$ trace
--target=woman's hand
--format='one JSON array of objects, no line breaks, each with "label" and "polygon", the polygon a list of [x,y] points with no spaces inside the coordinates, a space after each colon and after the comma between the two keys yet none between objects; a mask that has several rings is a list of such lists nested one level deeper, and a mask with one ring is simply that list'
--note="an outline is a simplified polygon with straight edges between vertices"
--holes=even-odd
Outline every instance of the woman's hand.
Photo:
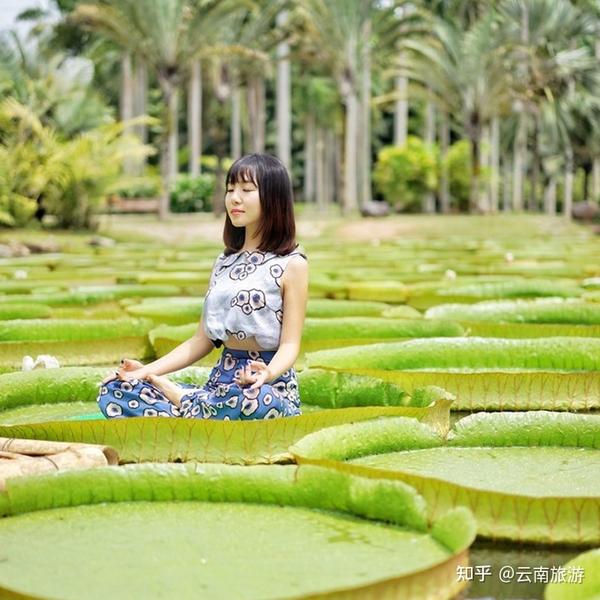
[{"label": "woman's hand", "polygon": [[245,385],[252,384],[249,389],[255,389],[260,388],[263,384],[272,379],[272,375],[268,366],[264,362],[256,361],[248,361],[248,363],[239,376],[234,378],[235,383],[239,385]]},{"label": "woman's hand", "polygon": [[114,379],[118,379],[122,381],[126,381],[134,379],[143,379],[147,377],[148,373],[143,364],[139,361],[131,359],[122,359],[120,366],[116,371],[112,372],[102,381],[102,385]]}]

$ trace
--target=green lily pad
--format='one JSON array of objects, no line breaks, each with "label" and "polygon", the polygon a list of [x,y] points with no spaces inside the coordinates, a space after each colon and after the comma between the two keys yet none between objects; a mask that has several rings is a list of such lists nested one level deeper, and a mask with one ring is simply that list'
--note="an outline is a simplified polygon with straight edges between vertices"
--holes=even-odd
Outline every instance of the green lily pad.
[{"label": "green lily pad", "polygon": [[[454,395],[453,410],[572,410],[588,410],[600,408],[600,371],[558,371],[524,370],[452,369],[392,370],[351,368],[348,372],[374,378],[396,385],[410,395],[416,389],[434,385],[441,387]],[[309,368],[309,372],[319,370]]]},{"label": "green lily pad", "polygon": [[449,428],[449,407],[452,401],[442,398],[423,408],[413,407],[373,406],[324,410],[292,417],[251,421],[227,421],[147,417],[136,417],[106,420],[58,421],[9,425],[0,425],[0,436],[61,441],[76,441],[109,445],[117,450],[123,462],[182,461],[222,462],[237,464],[259,464],[291,461],[291,455],[287,448],[303,436],[316,430],[353,421],[359,421],[394,416],[414,416],[429,424],[443,434]]},{"label": "green lily pad", "polygon": [[23,319],[36,319],[47,318],[51,316],[51,308],[41,304],[29,304],[22,302],[23,303],[5,304],[0,304],[0,320]]},{"label": "green lily pad", "polygon": [[559,281],[553,281],[545,279],[522,279],[524,280],[477,283],[462,285],[456,285],[438,292],[439,296],[471,296],[475,298],[515,298],[552,296],[569,297],[580,296],[584,289],[574,283]]},{"label": "green lily pad", "polygon": [[600,548],[583,553],[564,564],[561,570],[556,573],[555,580],[546,586],[544,600],[598,600],[600,596]]},{"label": "green lily pad", "polygon": [[312,464],[332,467],[343,460],[346,468],[357,474],[403,481],[414,487],[427,499],[430,518],[455,506],[468,506],[476,516],[479,535],[496,539],[549,543],[600,544],[600,416],[540,412],[524,414],[517,413],[479,414],[458,421],[449,445],[435,439],[423,424],[408,424],[406,419],[389,419],[382,426],[375,422],[355,423],[311,434],[298,441],[290,450],[299,464]]},{"label": "green lily pad", "polygon": [[540,300],[526,301],[522,300],[514,301],[497,301],[481,302],[469,305],[457,304],[444,304],[428,309],[425,314],[426,318],[466,321],[478,321],[522,323],[600,325],[600,306],[583,302],[575,302],[568,300],[551,298]]},{"label": "green lily pad", "polygon": [[308,354],[305,359],[308,366],[343,370],[361,368],[386,370],[436,368],[524,369],[590,371],[600,371],[600,339],[578,338],[503,339],[498,338],[432,338],[358,346],[340,349],[323,350]]},{"label": "green lily pad", "polygon": [[[411,488],[399,482],[372,480],[320,467],[235,467],[220,465],[137,465],[124,468],[105,468],[7,480],[6,490],[0,493],[0,515],[13,515],[0,520],[0,532],[3,542],[0,552],[0,591],[12,590],[22,594],[58,598],[160,598],[165,580],[169,582],[169,593],[181,598],[196,598],[200,589],[211,598],[313,598],[324,594],[333,599],[363,595],[419,598],[429,598],[432,578],[436,580],[436,598],[451,598],[466,585],[456,579],[456,568],[467,564],[467,551],[475,536],[475,523],[467,509],[454,510],[427,527],[423,499]],[[265,557],[247,572],[248,555]],[[227,576],[233,571],[249,573],[241,579]],[[69,569],[58,568],[52,557],[70,565]],[[99,565],[110,564],[110,578]]]},{"label": "green lily pad", "polygon": [[148,320],[123,318],[107,320],[56,319],[48,320],[14,320],[6,322],[0,321],[0,342],[11,341],[53,340],[70,341],[127,338],[125,337],[141,336],[145,337],[152,327],[152,322]]}]

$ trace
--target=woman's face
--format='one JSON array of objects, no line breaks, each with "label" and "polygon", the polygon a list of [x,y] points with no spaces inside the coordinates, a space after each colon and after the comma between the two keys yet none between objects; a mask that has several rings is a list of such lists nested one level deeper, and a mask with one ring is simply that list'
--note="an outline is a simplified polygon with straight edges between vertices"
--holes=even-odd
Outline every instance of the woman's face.
[{"label": "woman's face", "polygon": [[250,225],[258,226],[261,214],[260,198],[258,187],[254,182],[240,182],[227,184],[227,188],[225,198],[225,206],[232,223],[236,227],[246,227]]}]

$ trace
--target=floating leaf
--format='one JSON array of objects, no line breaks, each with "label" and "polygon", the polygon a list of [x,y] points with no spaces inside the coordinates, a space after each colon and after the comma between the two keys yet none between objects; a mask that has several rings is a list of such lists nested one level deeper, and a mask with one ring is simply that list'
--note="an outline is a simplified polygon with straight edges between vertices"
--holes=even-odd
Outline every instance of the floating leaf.
[{"label": "floating leaf", "polygon": [[338,349],[316,351],[305,356],[308,367],[321,367],[334,369],[373,368],[386,370],[401,369],[444,368],[500,368],[570,370],[600,370],[600,339],[575,338],[504,339],[498,338],[434,338],[375,344]]},{"label": "floating leaf", "polygon": [[[569,561],[557,570],[554,582],[549,583],[546,587],[544,595],[544,600],[598,600],[600,596],[600,547],[583,553]],[[561,581],[563,575],[565,581]]]},{"label": "floating leaf", "polygon": [[[0,515],[13,515],[0,520],[3,547],[11,551],[0,564],[0,585],[25,593],[62,598],[153,597],[166,572],[171,573],[180,595],[200,589],[210,590],[210,596],[257,598],[313,598],[327,592],[328,598],[372,598],[389,597],[431,598],[431,580],[436,580],[435,598],[451,598],[466,585],[456,579],[456,568],[467,564],[467,550],[475,535],[475,523],[468,510],[456,509],[427,527],[423,499],[411,488],[400,482],[362,478],[338,470],[315,467],[240,467],[211,465],[134,465],[122,468],[106,468],[8,480],[6,492],[0,494]],[[219,565],[227,564],[227,572],[245,569],[248,555],[278,556],[276,570],[267,562],[254,568],[251,577],[238,580],[225,576]],[[112,566],[110,578],[96,566],[122,553],[125,546],[135,562],[120,561]],[[155,539],[161,539],[161,569],[155,569]],[[51,556],[69,561],[70,569],[56,569]],[[231,555],[232,531],[239,551]],[[276,552],[283,542],[289,550],[282,554]],[[31,545],[29,531],[35,531],[36,543]],[[298,571],[311,576],[297,579]],[[180,548],[186,548],[183,561]]]},{"label": "floating leaf", "polygon": [[146,336],[152,326],[152,322],[148,320],[132,319],[97,320],[86,321],[79,319],[25,320],[16,320],[5,322],[0,321],[0,341],[60,340],[65,341],[92,340],[122,338],[138,336]]},{"label": "floating leaf", "polygon": [[51,316],[51,307],[40,304],[14,303],[8,303],[4,304],[0,304],[0,320],[23,319],[36,319],[47,318]]},{"label": "floating leaf", "polygon": [[600,371],[553,371],[448,369],[409,370],[405,371],[393,370],[352,368],[350,372],[359,375],[368,376],[394,384],[410,395],[416,389],[436,385],[453,394],[456,398],[452,406],[453,410],[520,410],[537,409],[560,410],[587,410],[600,408]]},{"label": "floating leaf", "polygon": [[444,304],[428,309],[425,314],[425,318],[465,321],[479,321],[525,323],[554,324],[573,324],[600,325],[600,306],[582,302],[575,302],[552,298],[533,301],[499,301],[481,302],[467,305],[461,304]]},{"label": "floating leaf", "polygon": [[[456,424],[457,433],[450,446],[437,443],[421,424],[414,422],[412,427],[403,419],[388,419],[382,428],[377,421],[352,424],[313,433],[289,448],[298,463],[333,467],[341,461],[350,472],[365,476],[404,481],[415,488],[426,498],[430,517],[434,519],[452,507],[467,506],[476,516],[479,535],[494,538],[547,543],[600,544],[600,430],[600,416],[567,416],[560,413],[545,412],[534,416],[521,414],[507,415],[503,413],[472,416],[466,425]],[[564,435],[559,432],[565,423],[569,424]]]},{"label": "floating leaf", "polygon": [[293,417],[263,420],[228,421],[149,417],[133,417],[121,419],[46,422],[17,425],[0,425],[0,436],[63,441],[77,441],[107,445],[116,448],[123,462],[172,461],[184,461],[221,462],[237,464],[288,462],[292,459],[288,447],[303,436],[319,429],[353,421],[359,421],[390,416],[415,416],[445,434],[449,425],[449,400],[440,400],[425,408],[397,407],[362,407],[326,410]]}]

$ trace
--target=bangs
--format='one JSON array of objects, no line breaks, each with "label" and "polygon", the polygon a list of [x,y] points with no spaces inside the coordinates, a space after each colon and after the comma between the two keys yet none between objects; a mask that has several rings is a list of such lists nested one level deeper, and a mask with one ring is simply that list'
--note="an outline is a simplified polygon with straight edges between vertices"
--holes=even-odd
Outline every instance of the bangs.
[{"label": "bangs", "polygon": [[253,165],[248,164],[243,160],[237,160],[232,166],[227,174],[226,185],[241,183],[253,183],[258,188],[258,184],[256,170]]}]

